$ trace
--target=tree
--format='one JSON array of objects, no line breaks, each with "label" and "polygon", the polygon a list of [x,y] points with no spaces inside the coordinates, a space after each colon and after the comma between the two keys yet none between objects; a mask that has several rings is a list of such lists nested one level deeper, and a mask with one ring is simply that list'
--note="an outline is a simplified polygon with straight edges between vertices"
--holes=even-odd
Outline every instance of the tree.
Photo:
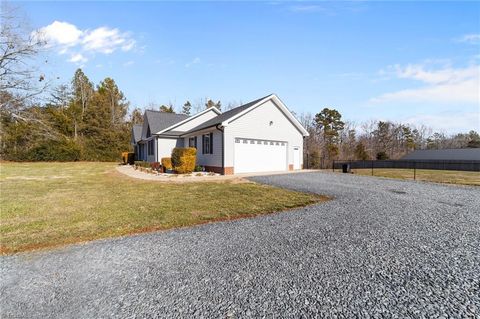
[{"label": "tree", "polygon": [[385,151],[381,151],[376,154],[376,159],[379,160],[385,160],[389,159],[389,157]]},{"label": "tree", "polygon": [[[0,125],[0,134],[2,138],[1,151],[2,156],[10,151],[6,149],[11,146],[15,148],[15,154],[19,144],[16,138],[22,127],[27,127],[32,123],[39,126],[45,134],[51,134],[52,129],[46,121],[37,117],[38,112],[31,112],[32,100],[46,90],[49,83],[39,68],[33,65],[45,43],[38,35],[24,28],[25,23],[19,13],[18,9],[11,7],[7,1],[1,1],[0,6],[0,110],[1,122],[6,125]],[[12,143],[5,143],[10,139],[6,135],[10,136]]]},{"label": "tree", "polygon": [[319,150],[313,150],[308,156],[308,168],[312,168],[317,169],[321,168],[321,162],[320,155],[318,151]]},{"label": "tree", "polygon": [[121,92],[113,79],[107,77],[100,83],[97,89],[99,95],[103,97],[104,102],[109,105],[110,111],[111,125],[113,126],[120,122],[125,116],[127,112],[128,107],[128,103],[125,98],[123,92]]},{"label": "tree", "polygon": [[68,110],[71,116],[74,129],[74,138],[77,139],[78,135],[78,131],[83,128],[83,123],[85,115],[91,102],[92,98],[94,94],[94,89],[93,85],[88,78],[81,69],[77,69],[71,82],[72,88],[73,99]]},{"label": "tree", "polygon": [[377,128],[373,132],[373,136],[375,143],[375,149],[378,151],[376,152],[389,153],[392,151],[393,137],[392,131],[392,126],[393,126],[391,122],[379,121],[377,124]]},{"label": "tree", "polygon": [[20,116],[21,110],[12,109],[13,106],[26,106],[26,101],[44,92],[48,85],[48,81],[45,81],[45,77],[38,68],[33,66],[34,60],[45,44],[45,42],[39,34],[30,32],[22,27],[25,24],[20,21],[18,10],[9,5],[6,1],[1,1],[0,20],[0,91],[9,91],[9,101],[5,100],[6,96],[4,94],[1,108],[9,111],[15,115]]},{"label": "tree", "polygon": [[221,110],[221,101],[217,101],[216,103],[212,100],[210,99],[209,98],[205,104],[206,109],[213,107],[215,107],[220,110]]},{"label": "tree", "polygon": [[182,110],[182,114],[189,115],[190,115],[192,105],[191,104],[188,100],[184,103]]},{"label": "tree", "polygon": [[368,158],[369,157],[364,144],[362,142],[358,142],[355,148],[355,155],[356,159],[363,160],[367,160]]},{"label": "tree", "polygon": [[341,119],[341,114],[337,110],[333,109],[324,108],[321,112],[316,114],[314,120],[318,129],[322,131],[324,137],[328,142],[333,143],[337,142],[337,140],[339,133],[344,127],[344,123]]},{"label": "tree", "polygon": [[72,91],[70,86],[66,84],[61,84],[56,87],[52,90],[50,99],[49,104],[56,107],[63,109],[66,109],[73,97]]},{"label": "tree", "polygon": [[130,115],[130,121],[131,125],[140,124],[144,123],[143,122],[143,115],[140,109],[138,108],[134,108]]},{"label": "tree", "polygon": [[165,105],[161,105],[159,110],[161,111],[159,112],[171,113],[175,113],[173,109],[173,106],[171,105],[167,106]]},{"label": "tree", "polygon": [[472,130],[472,131],[469,132],[469,140],[467,144],[467,147],[470,148],[480,148],[480,136],[477,132]]},{"label": "tree", "polygon": [[324,144],[324,153],[328,154],[328,158],[331,159],[335,158],[338,154],[339,132],[343,130],[345,123],[341,119],[341,115],[338,111],[334,109],[324,108],[321,112],[316,114],[314,120],[316,124],[316,127],[321,133]]}]

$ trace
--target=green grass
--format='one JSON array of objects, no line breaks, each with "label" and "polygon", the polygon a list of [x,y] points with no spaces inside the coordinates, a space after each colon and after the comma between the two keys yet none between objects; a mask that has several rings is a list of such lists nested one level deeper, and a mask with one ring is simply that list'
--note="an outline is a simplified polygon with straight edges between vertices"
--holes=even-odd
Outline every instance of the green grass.
[{"label": "green grass", "polygon": [[[459,171],[437,170],[430,170],[416,169],[416,180],[443,183],[470,185],[475,185],[480,186],[480,172]],[[373,174],[380,177],[395,178],[413,180],[414,176],[414,172],[413,169],[374,169]],[[371,175],[372,173],[371,169],[353,169],[354,174],[363,175]]]},{"label": "green grass", "polygon": [[114,163],[97,163],[77,162],[75,163],[1,163],[0,181],[1,193],[0,200],[1,210],[0,229],[1,241],[0,252],[5,254],[90,240],[142,232],[194,225],[219,220],[226,220],[268,213],[311,204],[326,199],[325,197],[286,190],[258,184],[234,181],[226,182],[176,183],[163,183],[131,179],[116,172]]}]

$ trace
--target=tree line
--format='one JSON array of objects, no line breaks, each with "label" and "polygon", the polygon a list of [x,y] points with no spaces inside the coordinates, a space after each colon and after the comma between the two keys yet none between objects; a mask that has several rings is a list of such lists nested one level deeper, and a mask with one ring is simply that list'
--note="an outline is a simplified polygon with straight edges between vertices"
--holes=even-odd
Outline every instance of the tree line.
[{"label": "tree line", "polygon": [[54,88],[45,103],[34,102],[30,103],[15,98],[14,93],[2,91],[0,96],[2,107],[0,115],[2,130],[1,154],[3,159],[32,161],[53,160],[65,161],[78,160],[98,160],[102,161],[117,160],[121,152],[130,149],[130,138],[129,134],[133,121],[127,116],[129,104],[124,95],[112,78],[106,78],[95,86],[88,78],[81,69],[77,69],[70,84],[63,84]]},{"label": "tree line", "polygon": [[410,152],[417,149],[475,148],[480,148],[480,135],[475,131],[450,135],[437,132],[432,133],[432,129],[422,125],[417,127],[410,124],[397,123],[389,121],[372,121],[356,126],[353,122],[344,121],[338,109],[324,108],[314,116],[309,113],[300,115],[299,119],[310,135],[304,141],[304,154],[310,168],[329,168],[333,160],[375,160],[398,159]]}]

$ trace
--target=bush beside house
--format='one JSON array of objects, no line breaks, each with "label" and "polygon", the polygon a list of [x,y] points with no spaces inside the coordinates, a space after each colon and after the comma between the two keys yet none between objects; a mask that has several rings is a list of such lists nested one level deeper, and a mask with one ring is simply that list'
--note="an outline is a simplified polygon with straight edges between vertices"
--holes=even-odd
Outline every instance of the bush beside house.
[{"label": "bush beside house", "polygon": [[163,168],[166,169],[171,170],[172,168],[172,159],[169,157],[165,157],[161,159],[161,163]]},{"label": "bush beside house", "polygon": [[196,148],[180,148],[178,147],[173,149],[171,159],[172,165],[174,170],[179,174],[192,173],[195,168],[196,160]]}]

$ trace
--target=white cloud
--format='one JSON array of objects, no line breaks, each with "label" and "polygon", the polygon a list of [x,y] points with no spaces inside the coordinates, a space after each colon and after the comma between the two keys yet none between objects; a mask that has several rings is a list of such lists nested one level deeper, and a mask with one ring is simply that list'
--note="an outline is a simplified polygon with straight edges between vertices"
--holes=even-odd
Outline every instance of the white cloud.
[{"label": "white cloud", "polygon": [[74,53],[76,54],[72,54],[70,59],[69,60],[70,62],[77,63],[84,63],[88,61],[88,59],[86,57],[79,53]]},{"label": "white cloud", "polygon": [[480,34],[466,34],[456,40],[459,42],[463,42],[473,44],[480,44]]},{"label": "white cloud", "polygon": [[47,26],[41,28],[32,34],[35,37],[47,42],[48,46],[58,45],[62,45],[64,50],[67,47],[77,45],[83,33],[84,32],[80,30],[74,25],[66,22],[54,21],[53,23]]},{"label": "white cloud", "polygon": [[445,66],[435,69],[427,69],[426,65],[410,65],[403,67],[396,65],[389,68],[397,78],[414,80],[423,83],[423,86],[415,88],[410,88],[383,94],[370,100],[375,103],[381,103],[394,101],[413,102],[427,102],[448,103],[452,102],[469,103],[480,103],[480,95],[479,91],[480,79],[480,65],[474,64],[464,68],[454,68],[450,66]]},{"label": "white cloud", "polygon": [[128,33],[122,33],[117,29],[110,29],[106,27],[100,27],[91,31],[87,31],[85,35],[82,40],[82,43],[84,50],[104,53],[105,54],[109,54],[114,52],[115,50],[120,49],[124,51],[128,51],[132,49],[135,44],[135,40],[131,39]]},{"label": "white cloud", "polygon": [[191,62],[185,64],[185,67],[189,68],[190,67],[196,64],[198,64],[202,61],[201,60],[199,57],[195,57]]},{"label": "white cloud", "polygon": [[128,61],[124,63],[123,66],[127,67],[132,65],[136,62],[132,61]]},{"label": "white cloud", "polygon": [[33,32],[32,36],[47,42],[46,47],[58,49],[58,54],[65,54],[70,53],[71,57],[68,61],[76,63],[79,62],[85,62],[88,60],[85,55],[93,55],[97,53],[106,54],[110,54],[118,50],[125,51],[129,51],[135,48],[136,42],[129,32],[122,32],[116,28],[109,28],[104,26],[89,30],[90,29],[81,30],[76,26],[67,22],[56,21]]}]

